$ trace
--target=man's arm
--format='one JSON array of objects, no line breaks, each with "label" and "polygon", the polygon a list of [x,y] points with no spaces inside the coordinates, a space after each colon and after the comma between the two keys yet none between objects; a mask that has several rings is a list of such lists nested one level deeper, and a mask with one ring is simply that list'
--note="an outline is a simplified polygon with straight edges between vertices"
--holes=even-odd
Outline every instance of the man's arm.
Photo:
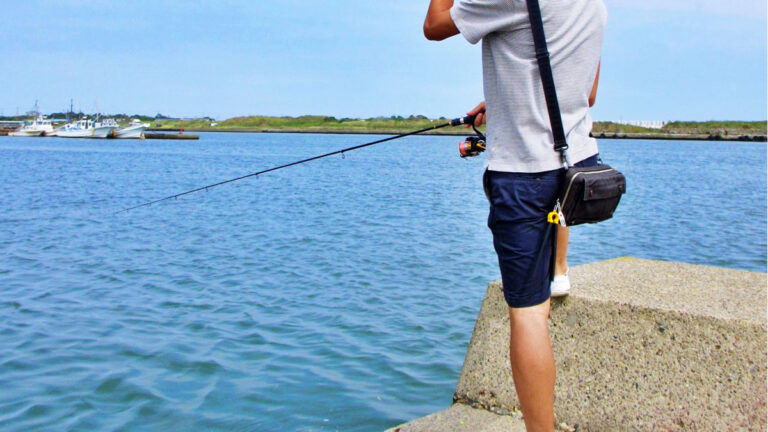
[{"label": "man's arm", "polygon": [[596,76],[594,81],[593,86],[588,99],[589,107],[592,107],[595,103],[598,86],[600,71],[600,62],[598,65]]},{"label": "man's arm", "polygon": [[450,10],[453,5],[453,0],[431,0],[424,23],[423,29],[425,37],[430,40],[439,41],[445,39],[460,33],[450,14]]}]

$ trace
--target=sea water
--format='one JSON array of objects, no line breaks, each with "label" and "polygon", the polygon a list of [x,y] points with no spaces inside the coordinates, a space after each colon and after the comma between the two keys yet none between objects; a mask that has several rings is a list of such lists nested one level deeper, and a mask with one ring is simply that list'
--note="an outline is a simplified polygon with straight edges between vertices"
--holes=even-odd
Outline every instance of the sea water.
[{"label": "sea water", "polygon": [[[412,137],[301,165],[116,215],[115,211],[164,196],[379,138],[359,135],[247,134],[202,134],[199,142],[0,138],[0,429],[5,431],[66,430],[376,431],[448,407],[487,283],[500,277],[486,221],[488,205],[481,188],[482,158],[460,160],[455,137]],[[569,262],[574,265],[623,256],[631,256],[760,271],[766,271],[766,145],[754,143],[634,141],[600,141],[602,159],[626,173],[628,190],[613,220],[572,229]]]}]

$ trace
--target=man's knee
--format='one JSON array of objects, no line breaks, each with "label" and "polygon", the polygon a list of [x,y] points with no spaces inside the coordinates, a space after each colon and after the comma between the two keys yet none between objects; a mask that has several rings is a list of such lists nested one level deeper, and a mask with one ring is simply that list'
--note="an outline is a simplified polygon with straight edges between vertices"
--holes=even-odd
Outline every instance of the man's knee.
[{"label": "man's knee", "polygon": [[514,308],[510,307],[509,310],[510,324],[512,325],[526,323],[546,323],[548,319],[550,310],[550,300],[548,299],[544,302],[534,306],[522,308]]}]

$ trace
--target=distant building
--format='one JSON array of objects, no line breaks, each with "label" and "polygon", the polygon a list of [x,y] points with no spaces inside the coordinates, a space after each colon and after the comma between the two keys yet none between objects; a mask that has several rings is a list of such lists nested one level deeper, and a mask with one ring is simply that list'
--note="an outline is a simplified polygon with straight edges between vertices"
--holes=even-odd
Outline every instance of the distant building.
[{"label": "distant building", "polygon": [[626,125],[636,126],[653,129],[662,129],[665,125],[669,123],[668,121],[663,121],[631,120],[625,121],[626,120],[621,120],[614,123]]}]

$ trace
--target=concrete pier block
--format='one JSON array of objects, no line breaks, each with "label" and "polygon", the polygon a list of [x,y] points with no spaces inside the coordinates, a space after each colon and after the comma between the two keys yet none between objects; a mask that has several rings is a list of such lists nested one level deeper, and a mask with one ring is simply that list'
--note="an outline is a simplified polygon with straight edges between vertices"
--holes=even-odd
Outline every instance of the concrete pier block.
[{"label": "concrete pier block", "polygon": [[[581,431],[658,430],[766,431],[766,274],[705,266],[625,258],[574,267],[571,272],[572,295],[553,301],[550,328],[557,366],[555,413],[557,420]],[[508,360],[509,328],[507,307],[503,299],[499,282],[488,287],[454,395],[455,402],[498,412],[519,412]]]},{"label": "concrete pier block", "polygon": [[520,415],[500,415],[481,409],[473,408],[467,405],[457,403],[447,409],[413,421],[388,430],[385,432],[526,432],[525,425]]}]

